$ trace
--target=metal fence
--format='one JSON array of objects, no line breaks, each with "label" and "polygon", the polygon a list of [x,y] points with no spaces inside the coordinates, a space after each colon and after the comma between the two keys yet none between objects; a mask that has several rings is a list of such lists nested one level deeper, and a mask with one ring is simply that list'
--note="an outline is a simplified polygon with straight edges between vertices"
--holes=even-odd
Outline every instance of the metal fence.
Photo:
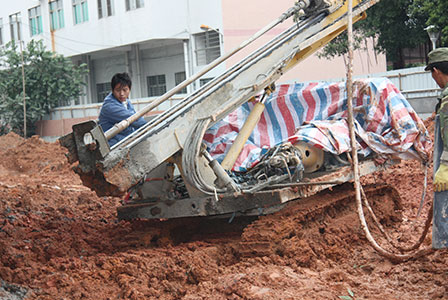
[{"label": "metal fence", "polygon": [[389,78],[408,100],[412,99],[431,98],[437,98],[438,94],[440,93],[440,89],[432,78],[431,73],[426,71],[424,71],[424,67],[417,67],[413,68],[403,69],[368,75],[367,77],[385,77]]}]

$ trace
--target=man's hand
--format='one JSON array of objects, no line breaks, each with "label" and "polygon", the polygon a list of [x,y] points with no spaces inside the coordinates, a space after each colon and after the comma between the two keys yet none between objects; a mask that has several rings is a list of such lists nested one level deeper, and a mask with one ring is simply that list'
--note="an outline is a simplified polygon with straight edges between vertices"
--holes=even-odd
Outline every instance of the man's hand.
[{"label": "man's hand", "polygon": [[435,174],[434,181],[433,186],[434,184],[434,191],[438,192],[447,191],[448,189],[448,165],[447,165],[441,163]]}]

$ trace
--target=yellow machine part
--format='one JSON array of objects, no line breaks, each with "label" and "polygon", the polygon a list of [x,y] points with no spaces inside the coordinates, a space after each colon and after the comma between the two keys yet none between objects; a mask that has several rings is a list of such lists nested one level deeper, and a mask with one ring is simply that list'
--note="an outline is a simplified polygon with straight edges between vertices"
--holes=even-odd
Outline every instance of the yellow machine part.
[{"label": "yellow machine part", "polygon": [[322,167],[324,160],[324,154],[323,150],[308,144],[302,141],[298,142],[293,145],[301,152],[302,156],[302,161],[304,168],[304,173],[311,173],[316,171]]}]

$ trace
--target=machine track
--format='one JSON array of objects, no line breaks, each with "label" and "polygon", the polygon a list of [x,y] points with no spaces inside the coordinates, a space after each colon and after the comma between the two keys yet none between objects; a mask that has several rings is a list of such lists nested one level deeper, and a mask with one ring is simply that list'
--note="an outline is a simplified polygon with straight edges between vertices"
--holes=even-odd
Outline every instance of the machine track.
[{"label": "machine track", "polygon": [[[323,253],[331,253],[328,248],[335,248],[335,254],[340,250],[349,248],[354,244],[361,242],[363,234],[357,217],[354,190],[352,184],[344,184],[333,189],[324,191],[314,196],[291,202],[288,206],[278,213],[263,217],[246,227],[242,234],[239,246],[239,253],[241,257],[251,257],[275,255],[289,255],[301,258],[305,265],[314,257],[319,256]],[[401,212],[402,208],[399,194],[393,187],[386,185],[376,186],[372,185],[364,187],[365,192],[375,213],[383,226],[387,227],[401,220]]]},{"label": "machine track", "polygon": [[[260,257],[289,257],[301,266],[308,267],[323,257],[337,260],[350,256],[352,249],[358,246],[364,247],[367,243],[362,232],[356,211],[354,190],[352,184],[348,183],[336,187],[331,190],[325,190],[316,195],[291,202],[279,212],[273,214],[257,217],[219,218],[204,217],[200,218],[182,218],[163,221],[149,220],[133,221],[134,230],[128,240],[139,241],[142,235],[148,237],[148,232],[152,233],[149,244],[156,247],[165,244],[175,245],[197,241],[208,243],[215,245],[221,245],[222,251],[232,253],[232,261]],[[397,191],[391,185],[368,185],[363,188],[374,211],[383,226],[390,229],[402,219],[401,214],[402,210],[401,199]],[[368,218],[369,225],[374,223]],[[372,228],[374,233],[379,232]]]}]

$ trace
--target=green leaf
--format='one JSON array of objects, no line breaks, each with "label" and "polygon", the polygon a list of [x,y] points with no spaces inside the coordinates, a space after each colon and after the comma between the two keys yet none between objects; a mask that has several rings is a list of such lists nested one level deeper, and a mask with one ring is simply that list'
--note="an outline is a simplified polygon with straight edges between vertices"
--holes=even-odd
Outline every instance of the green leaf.
[{"label": "green leaf", "polygon": [[[35,122],[41,119],[47,113],[51,107],[55,107],[60,103],[66,103],[77,98],[81,95],[84,84],[84,77],[87,72],[86,65],[75,66],[70,59],[46,50],[42,41],[31,40],[23,50],[23,62],[25,73],[27,135],[33,135],[35,130]],[[23,134],[23,108],[22,63],[20,52],[18,47],[14,42],[10,42],[0,49],[0,113],[2,117],[0,121],[0,135],[8,130]]]},{"label": "green leaf", "polygon": [[[430,23],[440,27],[442,31],[448,33],[448,16],[439,12],[448,11],[448,1],[420,0],[389,0],[379,2],[367,10],[367,18],[354,24],[354,28],[355,50],[365,48],[365,44],[367,39],[374,41],[374,47],[376,52],[386,54],[389,61],[393,62],[394,67],[399,68],[404,67],[404,55],[403,50],[407,48],[414,48],[418,46],[429,42],[428,36],[424,29]],[[346,55],[348,46],[346,34],[342,34],[330,43],[319,53],[320,57],[330,58]],[[448,43],[448,34],[442,34],[441,42]]]},{"label": "green leaf", "polygon": [[354,297],[354,293],[348,288],[347,290],[350,296],[353,297]]}]

